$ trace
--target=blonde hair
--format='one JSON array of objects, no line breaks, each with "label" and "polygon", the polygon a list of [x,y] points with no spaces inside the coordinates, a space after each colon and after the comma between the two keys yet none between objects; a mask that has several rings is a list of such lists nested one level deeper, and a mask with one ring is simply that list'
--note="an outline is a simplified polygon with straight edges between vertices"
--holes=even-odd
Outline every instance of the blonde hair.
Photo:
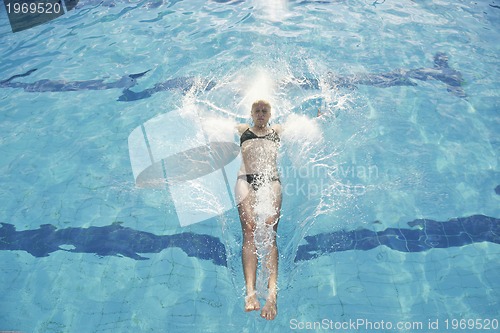
[{"label": "blonde hair", "polygon": [[268,101],[264,100],[259,100],[255,101],[252,105],[251,111],[255,110],[256,107],[260,105],[258,104],[262,104],[270,109],[268,110],[271,111],[271,105]]}]

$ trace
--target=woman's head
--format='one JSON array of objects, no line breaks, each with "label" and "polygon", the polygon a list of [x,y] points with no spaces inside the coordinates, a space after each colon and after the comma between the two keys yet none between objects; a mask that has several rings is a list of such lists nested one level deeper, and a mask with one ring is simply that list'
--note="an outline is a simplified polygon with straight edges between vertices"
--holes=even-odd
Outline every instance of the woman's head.
[{"label": "woman's head", "polygon": [[252,105],[251,112],[251,116],[256,127],[265,127],[268,123],[271,116],[271,106],[269,102],[264,100],[257,100],[259,101],[255,101]]}]

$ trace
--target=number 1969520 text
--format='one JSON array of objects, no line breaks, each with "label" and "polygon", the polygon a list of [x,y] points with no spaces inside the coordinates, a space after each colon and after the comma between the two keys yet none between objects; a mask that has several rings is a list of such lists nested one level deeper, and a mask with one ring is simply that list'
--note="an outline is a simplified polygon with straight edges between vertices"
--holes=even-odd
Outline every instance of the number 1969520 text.
[{"label": "number 1969520 text", "polygon": [[13,3],[7,3],[5,4],[8,14],[58,14],[64,11],[60,2],[29,2],[31,3],[25,2],[15,2]]}]

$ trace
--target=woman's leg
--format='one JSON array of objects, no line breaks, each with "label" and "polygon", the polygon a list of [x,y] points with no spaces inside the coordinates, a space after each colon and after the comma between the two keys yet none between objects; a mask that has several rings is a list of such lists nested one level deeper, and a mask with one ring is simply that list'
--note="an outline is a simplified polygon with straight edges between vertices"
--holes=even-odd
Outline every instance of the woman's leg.
[{"label": "woman's leg", "polygon": [[276,236],[280,214],[282,198],[281,195],[281,184],[276,180],[273,184],[273,205],[275,213],[265,221],[268,226],[273,228],[272,239],[268,254],[267,255],[265,263],[269,273],[268,288],[268,295],[265,304],[261,313],[262,317],[268,320],[273,320],[277,313],[277,297],[278,257],[278,250],[276,240]]},{"label": "woman's leg", "polygon": [[256,288],[256,274],[258,262],[257,253],[254,237],[256,223],[253,212],[252,204],[254,201],[254,193],[249,193],[238,205],[238,209],[241,223],[243,236],[242,253],[242,260],[246,291],[245,304],[245,311],[260,310],[260,305],[258,301],[255,288]]}]

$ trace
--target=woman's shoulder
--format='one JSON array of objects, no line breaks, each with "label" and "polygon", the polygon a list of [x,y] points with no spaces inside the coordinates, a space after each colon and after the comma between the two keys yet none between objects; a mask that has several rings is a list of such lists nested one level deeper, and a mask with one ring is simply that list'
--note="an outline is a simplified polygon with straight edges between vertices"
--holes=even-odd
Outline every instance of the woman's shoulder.
[{"label": "woman's shoulder", "polygon": [[240,135],[247,130],[250,126],[247,124],[238,124],[237,126],[236,124],[236,129],[237,129]]}]

